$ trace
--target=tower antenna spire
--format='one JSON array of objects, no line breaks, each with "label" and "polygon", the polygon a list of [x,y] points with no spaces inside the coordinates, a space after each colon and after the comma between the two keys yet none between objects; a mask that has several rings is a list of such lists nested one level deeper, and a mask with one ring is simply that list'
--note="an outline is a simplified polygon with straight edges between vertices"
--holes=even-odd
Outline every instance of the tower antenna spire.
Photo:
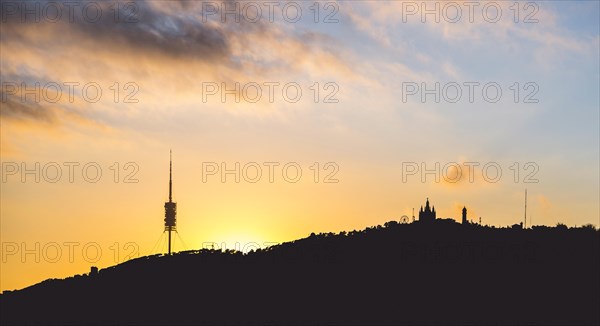
[{"label": "tower antenna spire", "polygon": [[172,202],[172,150],[170,150],[170,163],[169,180],[169,202]]}]

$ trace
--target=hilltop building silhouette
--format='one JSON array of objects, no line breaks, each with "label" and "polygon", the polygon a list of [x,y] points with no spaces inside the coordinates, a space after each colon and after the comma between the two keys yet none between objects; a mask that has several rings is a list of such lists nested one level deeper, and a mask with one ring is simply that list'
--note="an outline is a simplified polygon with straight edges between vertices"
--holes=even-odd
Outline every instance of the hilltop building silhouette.
[{"label": "hilltop building silhouette", "polygon": [[[419,221],[425,223],[432,223],[436,221],[454,220],[451,218],[437,218],[437,214],[434,206],[430,206],[428,197],[426,200],[425,207],[421,206],[419,213]],[[463,206],[462,211],[462,224],[467,225],[472,224],[467,217],[467,211],[466,206]],[[414,214],[413,216],[413,222],[414,220]]]},{"label": "hilltop building silhouette", "polygon": [[430,208],[430,206],[428,198],[427,198],[424,210],[422,205],[419,212],[419,221],[421,222],[430,223],[436,220],[436,214],[435,207]]}]

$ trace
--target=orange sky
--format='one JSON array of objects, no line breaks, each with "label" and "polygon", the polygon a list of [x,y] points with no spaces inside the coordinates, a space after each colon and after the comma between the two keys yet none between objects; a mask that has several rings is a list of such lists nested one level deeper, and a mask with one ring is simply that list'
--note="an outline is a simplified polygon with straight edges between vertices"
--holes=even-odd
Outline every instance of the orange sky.
[{"label": "orange sky", "polygon": [[[523,220],[524,189],[528,190],[528,214],[535,224],[598,225],[598,14],[598,4],[583,2],[571,4],[540,3],[537,24],[515,23],[507,4],[502,20],[492,25],[479,19],[451,24],[401,20],[402,3],[336,2],[338,23],[315,23],[307,7],[300,21],[221,22],[217,16],[203,22],[201,2],[148,2],[135,2],[142,14],[136,23],[113,22],[108,14],[98,22],[29,22],[11,16],[2,21],[0,64],[2,81],[0,234],[2,238],[0,290],[21,288],[43,280],[88,272],[91,265],[106,267],[132,256],[150,254],[161,237],[168,190],[169,149],[173,150],[174,199],[178,204],[178,231],[174,249],[196,249],[214,242],[234,249],[298,239],[314,232],[339,232],[381,224],[413,213],[429,198],[440,216],[459,220],[462,207],[467,206],[470,219],[497,226],[509,226]],[[458,104],[416,96],[403,103],[401,91],[405,82],[448,84],[454,81],[498,82],[504,91],[501,101],[492,104],[477,97],[472,104],[464,97]],[[240,183],[230,174],[223,183],[220,173],[203,177],[203,165],[233,168],[240,162]],[[281,168],[293,162],[303,173],[296,183],[284,178]],[[523,103],[526,82],[538,84],[537,104]],[[432,170],[436,163],[450,167],[447,174],[421,176],[423,166]],[[297,88],[281,93],[285,85],[297,85],[302,92],[297,102],[290,101]],[[510,86],[520,83],[519,103],[514,103]],[[403,166],[419,167],[417,174],[403,175]],[[468,180],[468,162],[476,163],[473,181]],[[259,85],[262,95],[259,101],[248,100]],[[22,82],[37,95],[23,95]],[[256,164],[261,167],[261,177],[253,182]],[[211,84],[220,87],[214,95],[206,95]],[[38,162],[40,170],[24,176],[23,168],[33,170]],[[56,95],[55,83],[61,87],[60,100],[52,101]],[[269,179],[269,164],[274,166],[273,183]],[[74,167],[73,182],[69,181],[69,164]],[[268,85],[277,85],[270,101]],[[493,183],[496,165],[503,171]],[[97,165],[103,172],[93,182]],[[240,88],[223,95],[222,82],[226,89]],[[286,177],[296,176],[292,167]],[[71,100],[68,85],[74,85]]]}]

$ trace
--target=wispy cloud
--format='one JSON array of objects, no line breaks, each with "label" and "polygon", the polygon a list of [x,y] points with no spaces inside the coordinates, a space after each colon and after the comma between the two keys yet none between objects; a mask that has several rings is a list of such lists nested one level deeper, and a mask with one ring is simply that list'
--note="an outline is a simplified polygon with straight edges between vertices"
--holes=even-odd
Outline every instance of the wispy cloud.
[{"label": "wispy cloud", "polygon": [[[8,99],[2,114],[7,125],[19,117],[34,122],[77,124],[78,120],[68,119],[67,114],[72,113],[95,122],[117,128],[135,128],[156,118],[168,110],[172,114],[175,110],[189,113],[191,108],[200,106],[204,109],[217,108],[236,114],[242,112],[230,103],[214,103],[205,106],[201,101],[202,82],[208,81],[221,83],[276,82],[305,82],[309,86],[317,80],[361,79],[341,53],[346,51],[334,45],[336,40],[320,32],[298,29],[293,25],[263,20],[253,23],[243,19],[237,22],[232,18],[223,23],[218,15],[205,20],[202,14],[202,2],[186,1],[136,1],[137,14],[132,22],[127,22],[128,12],[120,6],[122,21],[116,21],[109,3],[90,1],[79,3],[80,8],[89,3],[100,6],[104,14],[99,21],[91,22],[83,17],[80,10],[74,10],[73,22],[67,16],[57,22],[22,20],[19,12],[8,15],[2,26],[0,45],[3,49],[0,76],[3,82],[18,83],[25,81],[29,87],[34,84],[73,82],[79,83],[73,103],[49,103],[45,101],[19,101],[15,98]],[[98,83],[103,91],[101,99],[94,103],[81,100],[81,86],[87,83]],[[123,88],[125,83],[134,83],[138,88],[135,97],[140,103],[123,103],[123,98],[131,91]],[[261,107],[272,106],[264,100]],[[114,87],[120,88],[117,95]],[[258,116],[261,110],[254,110]]]}]

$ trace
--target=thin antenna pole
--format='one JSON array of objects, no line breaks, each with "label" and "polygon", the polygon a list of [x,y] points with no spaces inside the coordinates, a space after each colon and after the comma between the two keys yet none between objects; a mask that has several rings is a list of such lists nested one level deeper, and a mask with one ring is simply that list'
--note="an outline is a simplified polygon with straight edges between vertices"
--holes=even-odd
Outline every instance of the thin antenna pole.
[{"label": "thin antenna pole", "polygon": [[525,189],[525,199],[524,216],[524,228],[528,227],[527,226],[527,214],[526,216],[527,212],[527,189]]},{"label": "thin antenna pole", "polygon": [[169,186],[169,202],[172,202],[172,152],[170,149],[170,169]]}]

